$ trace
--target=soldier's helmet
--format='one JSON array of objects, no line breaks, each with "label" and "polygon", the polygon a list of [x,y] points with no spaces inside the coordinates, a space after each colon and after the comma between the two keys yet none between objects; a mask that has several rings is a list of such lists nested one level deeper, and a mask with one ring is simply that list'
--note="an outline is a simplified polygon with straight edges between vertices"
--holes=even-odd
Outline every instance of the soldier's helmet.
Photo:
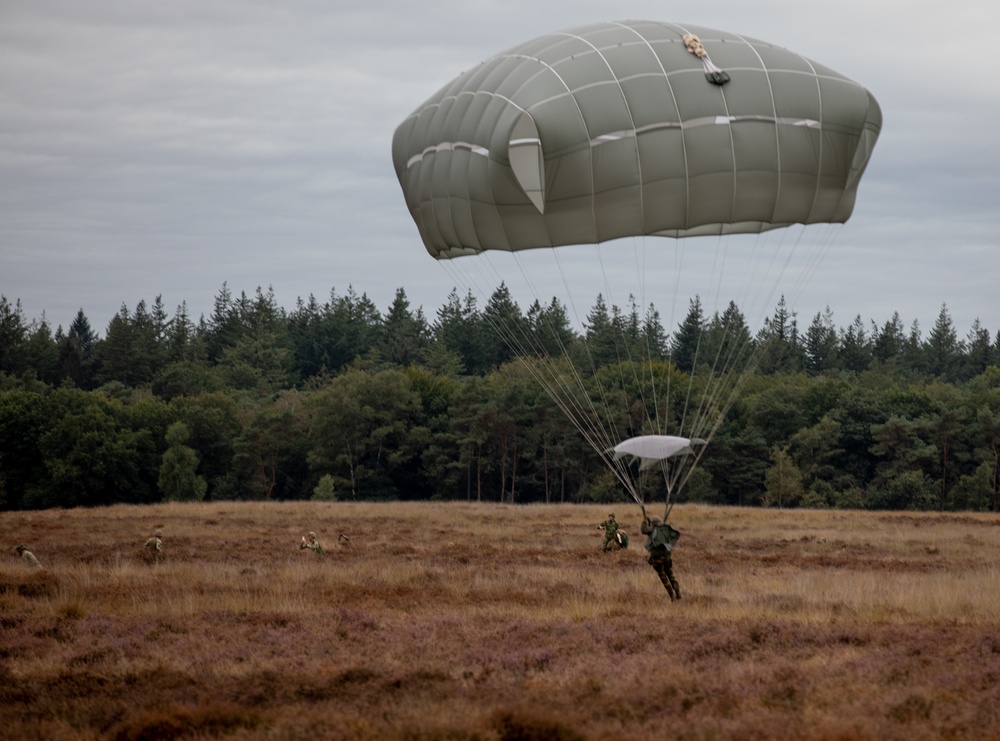
[{"label": "soldier's helmet", "polygon": [[314,538],[316,537],[316,533],[312,531],[309,532],[309,536],[310,538]]},{"label": "soldier's helmet", "polygon": [[650,522],[654,524],[661,524],[663,521],[662,517],[658,515],[652,515],[650,518]]},{"label": "soldier's helmet", "polygon": [[20,555],[23,551],[28,550],[26,546],[22,544],[16,546],[15,551]]},{"label": "soldier's helmet", "polygon": [[610,512],[608,516],[608,517],[613,519],[615,518],[615,514],[612,512]]},{"label": "soldier's helmet", "polygon": [[162,536],[162,532],[161,530],[158,530],[154,531],[154,537],[159,538],[163,537]]}]

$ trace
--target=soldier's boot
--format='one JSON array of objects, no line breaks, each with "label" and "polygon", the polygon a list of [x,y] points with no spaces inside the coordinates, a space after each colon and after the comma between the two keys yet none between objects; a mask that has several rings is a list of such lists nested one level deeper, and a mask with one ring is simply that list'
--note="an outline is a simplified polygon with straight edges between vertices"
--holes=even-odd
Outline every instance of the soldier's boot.
[{"label": "soldier's boot", "polygon": [[666,590],[672,602],[676,599],[674,590],[668,581],[664,580],[663,583]]}]

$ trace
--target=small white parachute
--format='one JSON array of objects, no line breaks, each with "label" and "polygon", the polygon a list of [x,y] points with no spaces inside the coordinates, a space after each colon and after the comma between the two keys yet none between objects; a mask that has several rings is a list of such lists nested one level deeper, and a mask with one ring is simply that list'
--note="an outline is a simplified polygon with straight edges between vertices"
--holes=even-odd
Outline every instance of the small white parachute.
[{"label": "small white parachute", "polygon": [[632,456],[640,460],[639,470],[645,470],[668,458],[678,455],[686,455],[695,453],[692,446],[708,444],[704,439],[662,435],[644,435],[630,438],[613,447],[614,460],[617,461],[626,456]]}]

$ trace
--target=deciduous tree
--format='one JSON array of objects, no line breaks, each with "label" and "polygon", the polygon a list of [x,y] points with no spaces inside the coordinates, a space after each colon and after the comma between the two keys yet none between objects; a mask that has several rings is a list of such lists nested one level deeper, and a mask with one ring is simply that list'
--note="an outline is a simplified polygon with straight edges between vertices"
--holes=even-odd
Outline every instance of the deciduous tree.
[{"label": "deciduous tree", "polygon": [[167,428],[166,438],[167,448],[163,455],[158,478],[158,488],[165,501],[201,501],[205,496],[208,487],[205,478],[197,473],[199,461],[196,452],[185,444],[189,436],[188,427],[182,422],[175,422]]}]

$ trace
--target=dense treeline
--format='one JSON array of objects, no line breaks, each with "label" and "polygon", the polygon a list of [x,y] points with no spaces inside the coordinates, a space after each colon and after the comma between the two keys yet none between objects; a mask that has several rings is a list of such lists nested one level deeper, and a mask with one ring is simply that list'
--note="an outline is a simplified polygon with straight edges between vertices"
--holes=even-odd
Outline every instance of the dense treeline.
[{"label": "dense treeline", "polygon": [[[831,507],[1000,510],[1000,339],[976,322],[965,340],[958,337],[945,306],[925,339],[915,322],[907,329],[897,314],[880,326],[857,317],[848,327],[836,327],[830,310],[815,316],[804,331],[782,300],[762,330],[753,337],[734,303],[721,315],[705,316],[696,297],[684,321],[668,334],[654,308],[607,306],[599,295],[581,333],[573,329],[557,300],[520,309],[503,285],[480,307],[474,297],[453,292],[432,320],[412,309],[402,288],[384,315],[364,294],[332,292],[327,302],[300,300],[290,312],[278,306],[271,291],[235,296],[223,285],[210,316],[194,322],[183,303],[171,316],[159,300],[121,308],[100,337],[81,310],[65,330],[25,317],[19,304],[0,297],[0,508],[10,509],[194,499],[467,499],[505,501],[607,501],[622,496],[609,474],[529,372],[539,348],[558,349],[574,364],[586,355],[594,384],[626,363],[644,363],[648,374],[687,374],[725,342],[744,341],[755,349],[756,366],[680,499],[722,503]],[[517,351],[498,337],[497,327],[516,327],[533,351]]]}]

